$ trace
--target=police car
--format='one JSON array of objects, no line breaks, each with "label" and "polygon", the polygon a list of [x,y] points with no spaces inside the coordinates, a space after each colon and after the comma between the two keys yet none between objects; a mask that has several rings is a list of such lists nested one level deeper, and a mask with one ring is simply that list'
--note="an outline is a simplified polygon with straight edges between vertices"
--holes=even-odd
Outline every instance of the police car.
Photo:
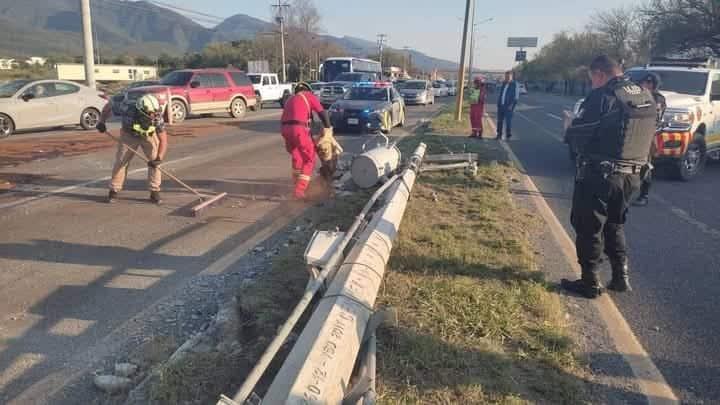
[{"label": "police car", "polygon": [[365,133],[373,133],[377,132],[390,133],[395,126],[404,126],[406,113],[405,105],[403,99],[390,82],[361,82],[353,84],[343,97],[330,106],[329,112],[333,126],[337,129],[355,130]]}]

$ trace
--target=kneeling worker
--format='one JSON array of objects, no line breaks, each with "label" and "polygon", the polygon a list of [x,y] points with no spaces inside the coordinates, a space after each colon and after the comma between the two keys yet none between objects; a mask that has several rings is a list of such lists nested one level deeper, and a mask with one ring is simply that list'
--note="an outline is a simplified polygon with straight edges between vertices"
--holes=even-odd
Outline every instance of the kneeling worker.
[{"label": "kneeling worker", "polygon": [[310,126],[313,111],[320,117],[324,127],[323,138],[327,139],[332,138],[332,128],[329,116],[322,106],[317,97],[313,94],[311,86],[304,81],[295,86],[295,95],[288,99],[284,106],[282,117],[282,135],[285,141],[287,152],[291,154],[293,173],[295,183],[294,196],[298,199],[304,199],[306,191],[309,185],[315,164],[316,146],[311,136]]},{"label": "kneeling worker", "polygon": [[[138,99],[134,106],[129,107],[122,118],[122,126],[120,140],[122,144],[118,145],[115,163],[112,172],[108,197],[108,203],[115,202],[119,193],[122,189],[126,178],[128,166],[134,155],[128,148],[135,150],[142,148],[143,152],[149,161],[148,166],[148,182],[150,193],[150,200],[157,205],[161,203],[160,193],[161,179],[161,173],[158,169],[167,151],[168,140],[161,108],[157,98],[151,95],[144,95]],[[109,102],[103,111],[100,121],[96,127],[102,133],[107,131],[105,122],[112,112]]]}]

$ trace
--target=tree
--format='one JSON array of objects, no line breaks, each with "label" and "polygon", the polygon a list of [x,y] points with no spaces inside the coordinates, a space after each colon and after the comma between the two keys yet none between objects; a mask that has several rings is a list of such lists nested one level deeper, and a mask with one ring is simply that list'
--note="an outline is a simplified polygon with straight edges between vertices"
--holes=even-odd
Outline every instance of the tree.
[{"label": "tree", "polygon": [[637,41],[639,33],[638,20],[638,13],[634,8],[628,7],[621,7],[608,10],[596,12],[591,21],[588,27],[589,31],[597,33],[602,36],[608,45],[609,55],[618,59],[627,61],[628,58],[632,57],[632,43]]},{"label": "tree", "polygon": [[650,35],[652,54],[661,55],[669,53],[677,53],[689,56],[705,56],[709,54],[720,55],[720,3],[716,0],[652,0],[649,4],[641,8],[639,12],[647,21],[646,27]]}]

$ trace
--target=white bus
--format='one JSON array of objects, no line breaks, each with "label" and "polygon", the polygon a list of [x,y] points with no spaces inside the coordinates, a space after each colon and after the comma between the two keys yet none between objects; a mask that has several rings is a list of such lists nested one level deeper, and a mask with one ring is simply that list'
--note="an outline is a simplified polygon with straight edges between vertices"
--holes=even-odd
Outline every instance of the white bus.
[{"label": "white bus", "polygon": [[380,62],[372,60],[349,57],[334,57],[326,59],[320,67],[320,81],[327,82],[335,81],[336,77],[342,73],[367,73],[375,76],[375,80],[381,80],[381,66]]}]

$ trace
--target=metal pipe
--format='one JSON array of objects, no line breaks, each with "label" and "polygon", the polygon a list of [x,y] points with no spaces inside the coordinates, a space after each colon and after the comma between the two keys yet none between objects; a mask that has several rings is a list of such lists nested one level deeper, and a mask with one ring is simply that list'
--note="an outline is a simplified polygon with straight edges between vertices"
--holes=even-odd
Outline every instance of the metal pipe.
[{"label": "metal pipe", "polygon": [[88,87],[95,88],[96,86],[95,80],[93,40],[92,31],[92,27],[90,7],[90,0],[80,0],[84,46],[84,63],[86,83]]},{"label": "metal pipe", "polygon": [[420,144],[410,160],[410,164],[403,174],[400,181],[395,181],[388,191],[386,203],[374,216],[347,257],[307,324],[269,389],[263,401],[270,404],[337,404],[341,402],[352,373],[364,334],[375,303],[392,247],[405,211],[411,191],[416,179],[418,168],[425,153],[426,145]]},{"label": "metal pipe", "polygon": [[340,243],[337,250],[332,254],[323,270],[315,279],[311,280],[303,296],[257,363],[233,398],[236,403],[241,404],[246,400],[274,357],[282,346],[292,330],[326,279],[331,279],[335,271],[343,258],[343,252],[359,228],[370,209],[385,191],[398,180],[399,175],[395,175],[387,182],[378,188],[360,212]]}]

